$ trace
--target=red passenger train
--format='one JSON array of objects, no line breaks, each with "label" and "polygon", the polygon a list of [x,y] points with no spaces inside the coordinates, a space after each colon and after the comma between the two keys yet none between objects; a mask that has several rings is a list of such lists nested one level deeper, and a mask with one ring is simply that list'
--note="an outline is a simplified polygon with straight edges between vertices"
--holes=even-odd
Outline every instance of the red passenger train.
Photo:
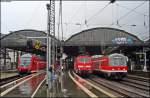
[{"label": "red passenger train", "polygon": [[126,76],[128,67],[127,66],[127,57],[121,54],[115,53],[113,54],[111,54],[107,56],[103,56],[98,58],[92,58],[92,62],[93,62],[92,68],[94,72],[97,72],[104,75],[105,77],[113,79],[121,79]]},{"label": "red passenger train", "polygon": [[79,74],[90,75],[88,74],[92,73],[92,60],[90,56],[84,55],[83,56],[81,55],[79,56],[77,56],[74,61],[74,71]]},{"label": "red passenger train", "polygon": [[19,74],[28,73],[36,72],[38,70],[44,69],[46,66],[46,61],[41,57],[34,55],[29,54],[25,54],[21,56],[18,61],[18,70]]}]

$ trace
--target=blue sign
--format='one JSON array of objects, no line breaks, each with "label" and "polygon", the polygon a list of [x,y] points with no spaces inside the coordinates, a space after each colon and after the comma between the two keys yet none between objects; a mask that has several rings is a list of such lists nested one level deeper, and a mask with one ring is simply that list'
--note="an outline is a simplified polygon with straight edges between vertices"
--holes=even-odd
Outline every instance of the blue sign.
[{"label": "blue sign", "polygon": [[118,44],[133,44],[133,39],[129,37],[128,38],[124,37],[116,37],[118,38],[114,38],[112,41],[113,43]]}]

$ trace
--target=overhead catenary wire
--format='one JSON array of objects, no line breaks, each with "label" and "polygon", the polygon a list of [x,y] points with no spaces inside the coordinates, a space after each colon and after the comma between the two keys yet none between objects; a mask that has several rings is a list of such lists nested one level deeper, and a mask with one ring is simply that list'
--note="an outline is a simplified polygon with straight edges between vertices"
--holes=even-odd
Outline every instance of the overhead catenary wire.
[{"label": "overhead catenary wire", "polygon": [[[81,22],[81,26],[82,24],[88,26],[89,26],[88,22],[93,19],[95,18],[93,17],[95,17],[99,14],[110,4],[112,3],[110,2],[103,7],[103,8],[98,11],[93,15],[89,18],[84,20],[84,22]],[[80,29],[80,28],[81,27],[77,28]]]},{"label": "overhead catenary wire", "polygon": [[114,24],[115,23],[119,24],[119,21],[124,18],[131,13],[136,9],[143,5],[146,1],[144,1],[144,2],[134,8],[130,11],[125,14],[118,19],[116,19],[118,20],[112,23]]},{"label": "overhead catenary wire", "polygon": [[[115,4],[118,6],[124,8],[131,11],[132,9],[125,6],[121,5],[117,3]],[[140,15],[144,15],[149,18],[149,16],[143,13],[133,10],[133,12],[134,12]]]},{"label": "overhead catenary wire", "polygon": [[[146,24],[145,20],[146,22],[146,17],[145,19],[146,15],[141,13],[141,14],[138,15],[144,15],[144,24],[143,25],[131,24],[132,25],[126,24],[130,22],[128,22],[123,24],[119,24],[119,23],[118,19],[116,22],[119,27],[126,26],[135,26],[133,27],[138,26],[144,27],[143,26],[146,28],[147,28]],[[132,11],[135,12],[135,10]],[[141,4],[140,3],[140,5],[141,5]],[[130,11],[131,11],[131,10],[130,9]],[[139,13],[140,13],[140,12],[139,11]],[[148,18],[149,20],[149,17]],[[132,20],[133,20],[133,19],[132,18]]]},{"label": "overhead catenary wire", "polygon": [[95,17],[101,13],[104,9],[108,7],[108,5],[114,3],[116,1],[114,0],[110,0],[110,2],[103,7],[103,8],[98,11],[93,15],[89,18],[87,19],[85,19],[84,23],[80,23],[82,24],[86,24],[84,25],[89,26],[88,22],[93,19],[95,18],[93,17]]},{"label": "overhead catenary wire", "polygon": [[76,11],[70,18],[72,21],[76,16],[76,14],[77,16],[80,10],[81,10],[82,4],[81,5]]},{"label": "overhead catenary wire", "polygon": [[106,7],[109,7],[107,6],[111,3],[110,2],[107,4],[101,9],[94,14],[94,15],[87,19],[87,23],[88,22],[93,19],[94,19],[94,17],[101,13]]}]

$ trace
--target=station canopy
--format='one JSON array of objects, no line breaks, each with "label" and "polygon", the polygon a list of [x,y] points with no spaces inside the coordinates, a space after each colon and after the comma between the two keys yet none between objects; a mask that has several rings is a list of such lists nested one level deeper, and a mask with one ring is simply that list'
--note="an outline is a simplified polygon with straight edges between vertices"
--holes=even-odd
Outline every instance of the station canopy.
[{"label": "station canopy", "polygon": [[[30,50],[35,51],[37,50],[46,52],[46,40],[47,42],[46,38],[43,38],[47,36],[47,34],[43,31],[34,30],[28,29],[24,29],[26,30],[20,30],[12,32],[6,35],[1,38],[1,47],[3,48],[7,48],[19,50],[23,51]],[[59,41],[55,38],[56,37],[50,36],[55,43],[56,45]],[[39,49],[37,49],[38,47],[35,47],[36,43],[38,43],[39,44]],[[36,37],[43,37],[41,38],[34,38]],[[28,47],[28,45],[29,44],[32,46]],[[29,43],[30,42],[32,43]],[[28,49],[29,48],[31,49]]]},{"label": "station canopy", "polygon": [[86,51],[91,54],[91,55],[100,53],[101,54],[103,50],[102,48],[105,47],[105,50],[111,51],[109,50],[119,49],[115,47],[118,47],[123,46],[127,47],[131,46],[132,47],[137,47],[145,45],[143,44],[144,42],[142,41],[136,36],[130,33],[123,30],[118,29],[114,28],[102,27],[97,27],[99,28],[95,28],[84,30],[78,33],[73,35],[68,39],[64,42],[64,49],[66,54],[73,55],[79,55],[74,53],[78,52],[78,47],[82,46],[86,47]]},{"label": "station canopy", "polygon": [[118,45],[134,45],[134,46],[138,45],[142,45],[143,43],[143,41],[142,41],[136,36],[123,30],[112,28],[104,27],[100,27],[98,28],[94,28],[82,31],[72,36],[67,40],[65,41],[64,45],[67,46],[83,46],[81,45],[86,46],[100,46],[105,45],[103,46]]}]

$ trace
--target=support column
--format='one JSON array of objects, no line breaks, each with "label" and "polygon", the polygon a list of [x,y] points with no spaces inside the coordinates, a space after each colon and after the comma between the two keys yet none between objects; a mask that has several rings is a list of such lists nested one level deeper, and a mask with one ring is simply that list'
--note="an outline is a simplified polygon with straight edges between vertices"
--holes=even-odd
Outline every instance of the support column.
[{"label": "support column", "polygon": [[20,55],[19,51],[17,51],[16,62],[16,69],[18,67],[18,63],[19,55]]},{"label": "support column", "polygon": [[144,60],[144,66],[143,71],[147,72],[147,68],[146,63],[147,59],[146,56],[146,52],[144,48],[143,46],[143,48]]},{"label": "support column", "polygon": [[6,48],[4,48],[4,70],[8,69],[7,68],[6,63]]},{"label": "support column", "polygon": [[14,51],[13,55],[14,53],[14,57],[13,66],[15,63],[15,49]]}]

